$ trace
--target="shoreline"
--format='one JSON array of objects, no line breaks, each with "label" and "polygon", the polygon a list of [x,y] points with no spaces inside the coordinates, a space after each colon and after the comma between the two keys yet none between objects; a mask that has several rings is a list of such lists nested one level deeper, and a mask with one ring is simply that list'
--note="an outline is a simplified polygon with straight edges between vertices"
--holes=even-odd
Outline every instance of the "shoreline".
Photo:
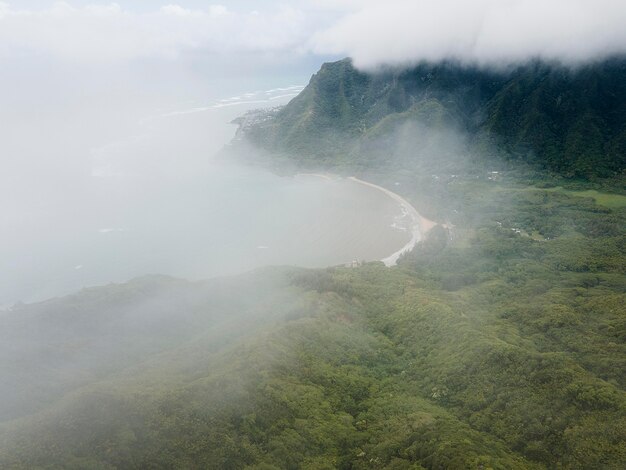
[{"label": "shoreline", "polygon": [[353,176],[346,178],[352,181],[368,186],[382,192],[389,197],[400,204],[407,212],[411,216],[412,220],[411,233],[412,237],[404,246],[390,255],[380,260],[388,267],[395,266],[401,255],[413,249],[418,242],[422,239],[422,236],[429,232],[434,226],[438,225],[437,222],[428,219],[419,213],[408,201],[398,194],[384,187],[365,181]]},{"label": "shoreline", "polygon": [[330,174],[316,173],[298,173],[293,176],[295,177],[303,177],[301,176],[307,177],[311,177],[309,176],[322,178],[330,181],[341,178],[341,177]]},{"label": "shoreline", "polygon": [[[380,260],[388,267],[395,266],[401,255],[413,249],[422,238],[426,234],[434,227],[439,224],[438,223],[423,216],[408,201],[398,194],[388,189],[370,182],[362,180],[354,176],[350,176],[345,179],[376,189],[395,201],[408,213],[412,220],[411,229],[411,239],[402,247],[388,256]],[[299,173],[295,176],[310,176],[323,178],[328,180],[341,179],[342,177],[330,174],[312,173]]]}]

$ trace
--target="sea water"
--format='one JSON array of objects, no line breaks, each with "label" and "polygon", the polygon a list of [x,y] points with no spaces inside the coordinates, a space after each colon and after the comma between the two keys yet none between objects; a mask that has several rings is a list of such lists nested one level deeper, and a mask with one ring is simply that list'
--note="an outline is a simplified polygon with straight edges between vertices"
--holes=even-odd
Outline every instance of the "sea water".
[{"label": "sea water", "polygon": [[0,251],[0,305],[6,306],[18,301],[31,302],[70,293],[85,287],[123,281],[142,275],[155,273],[193,279],[235,274],[266,265],[290,265],[317,267],[349,263],[355,260],[380,260],[402,247],[411,239],[408,221],[401,205],[383,192],[347,179],[314,175],[279,176],[263,169],[215,159],[213,154],[234,136],[235,126],[229,122],[249,108],[286,103],[300,88],[251,93],[222,100],[212,104],[164,111],[143,119],[138,133],[90,149],[88,175],[58,197],[51,190],[49,198],[43,197],[16,212],[15,216],[5,215]]}]

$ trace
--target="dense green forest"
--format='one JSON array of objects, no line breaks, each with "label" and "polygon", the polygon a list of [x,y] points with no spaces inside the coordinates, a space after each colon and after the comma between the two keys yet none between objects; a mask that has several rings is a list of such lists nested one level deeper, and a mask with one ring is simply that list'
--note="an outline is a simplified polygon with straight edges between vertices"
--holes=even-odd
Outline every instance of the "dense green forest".
[{"label": "dense green forest", "polygon": [[[463,66],[452,63],[422,64],[412,69],[390,70],[370,75],[355,69],[349,59],[323,65],[305,90],[272,119],[250,129],[247,137],[256,144],[304,165],[355,168],[388,167],[407,151],[401,147],[406,140],[398,137],[403,127],[413,124],[428,132],[447,130],[463,137],[464,153],[476,157],[497,153],[500,159],[530,163],[569,177],[608,177],[621,173],[626,163],[626,60],[617,58],[572,69],[561,65],[533,62],[505,70],[493,70]],[[432,145],[446,143],[448,135],[429,137]],[[416,148],[422,146],[409,145],[413,162]],[[409,134],[415,134],[415,129],[408,129]],[[449,148],[451,154],[457,148]]]},{"label": "dense green forest", "polygon": [[[0,468],[40,468],[391,469],[623,469],[626,465],[626,200],[623,175],[624,104],[609,99],[624,91],[624,62],[611,61],[574,72],[535,63],[504,75],[442,65],[372,76],[354,70],[348,61],[325,65],[302,94],[268,120],[251,125],[235,150],[255,144],[265,150],[260,162],[278,165],[290,158],[294,167],[356,173],[398,191],[426,215],[441,223],[392,269],[374,261],[357,268],[331,267],[325,269],[265,268],[242,276],[195,283],[163,277],[146,277],[124,284],[85,290],[70,297],[17,307],[0,316],[2,370],[11,371],[1,393],[8,398],[0,408]],[[31,379],[30,396],[11,395],[11,383]],[[588,139],[579,125],[584,118],[597,123],[597,142]],[[36,371],[22,369],[33,361],[39,365]]]}]

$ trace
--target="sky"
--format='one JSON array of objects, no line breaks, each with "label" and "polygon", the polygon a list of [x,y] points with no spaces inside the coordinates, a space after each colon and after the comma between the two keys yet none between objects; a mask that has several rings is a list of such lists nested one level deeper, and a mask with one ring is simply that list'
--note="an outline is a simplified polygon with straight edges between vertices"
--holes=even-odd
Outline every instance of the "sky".
[{"label": "sky", "polygon": [[426,60],[452,59],[485,65],[517,62],[536,57],[570,63],[579,63],[625,52],[626,45],[626,2],[619,0],[442,0],[436,2],[417,0],[297,0],[288,2],[272,0],[240,0],[216,2],[199,0],[175,0],[171,3],[148,0],[120,0],[116,3],[79,0],[60,1],[40,0],[0,1],[0,58],[38,53],[70,61],[106,63],[151,59],[173,59],[189,54],[212,54],[222,56],[247,54],[269,62],[299,60],[307,54],[320,57],[351,56],[359,67],[370,68],[382,65],[401,65]]},{"label": "sky", "polygon": [[[33,246],[51,239],[76,222],[76,213],[98,218],[91,205],[95,186],[105,184],[98,168],[121,167],[143,174],[141,179],[128,180],[123,190],[111,183],[112,193],[100,197],[103,206],[116,201],[123,207],[123,195],[157,196],[164,179],[180,181],[181,192],[209,154],[229,141],[235,128],[227,123],[247,109],[236,104],[240,97],[261,96],[250,101],[278,104],[266,91],[280,88],[299,91],[324,62],[350,56],[358,67],[405,66],[424,60],[450,59],[487,66],[513,63],[536,57],[576,64],[626,52],[626,2],[622,0],[382,0],[120,0],[116,2],[92,0],[0,0],[0,265],[0,271],[14,278],[2,253],[14,254],[23,248],[25,272],[41,269],[41,257],[33,256]],[[216,114],[215,107],[227,103],[222,114]],[[63,243],[76,243],[58,235]],[[55,248],[51,255],[65,256]]]}]

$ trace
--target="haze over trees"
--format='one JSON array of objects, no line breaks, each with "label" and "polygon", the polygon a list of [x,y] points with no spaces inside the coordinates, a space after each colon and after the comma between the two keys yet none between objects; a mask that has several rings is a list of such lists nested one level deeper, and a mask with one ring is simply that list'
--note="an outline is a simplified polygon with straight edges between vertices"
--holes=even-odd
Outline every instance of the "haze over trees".
[{"label": "haze over trees", "polygon": [[[623,0],[230,0],[221,5],[201,0],[0,0],[0,469],[433,470],[624,470],[626,465],[626,5]],[[415,234],[418,219],[423,230],[419,241],[390,267],[381,262]]]},{"label": "haze over trees", "polygon": [[4,468],[242,468],[260,469],[623,468],[626,463],[626,367],[624,143],[625,61],[613,59],[573,71],[536,61],[502,74],[444,63],[376,74],[359,72],[346,60],[324,65],[296,100],[248,128],[224,155],[280,169],[315,169],[363,176],[399,192],[439,224],[392,269],[375,262],[356,268],[332,267],[326,269],[268,268],[237,277],[195,283],[164,277],[145,277],[123,284],[89,289],[68,297],[13,309],[0,317],[4,401],[0,431],[0,465]]},{"label": "haze over trees", "polygon": [[429,164],[433,152],[448,153],[448,163],[456,152],[457,165],[464,164],[468,158],[479,159],[498,154],[498,158],[529,163],[564,176],[581,178],[608,177],[621,173],[624,167],[626,85],[623,80],[626,69],[626,61],[616,58],[573,68],[553,63],[535,61],[502,70],[461,65],[455,62],[427,63],[408,69],[393,69],[377,73],[368,73],[357,70],[350,59],[326,64],[313,77],[308,87],[275,117],[252,129],[248,134],[253,142],[313,167],[322,163],[330,168],[342,165],[366,168],[395,165]]}]

